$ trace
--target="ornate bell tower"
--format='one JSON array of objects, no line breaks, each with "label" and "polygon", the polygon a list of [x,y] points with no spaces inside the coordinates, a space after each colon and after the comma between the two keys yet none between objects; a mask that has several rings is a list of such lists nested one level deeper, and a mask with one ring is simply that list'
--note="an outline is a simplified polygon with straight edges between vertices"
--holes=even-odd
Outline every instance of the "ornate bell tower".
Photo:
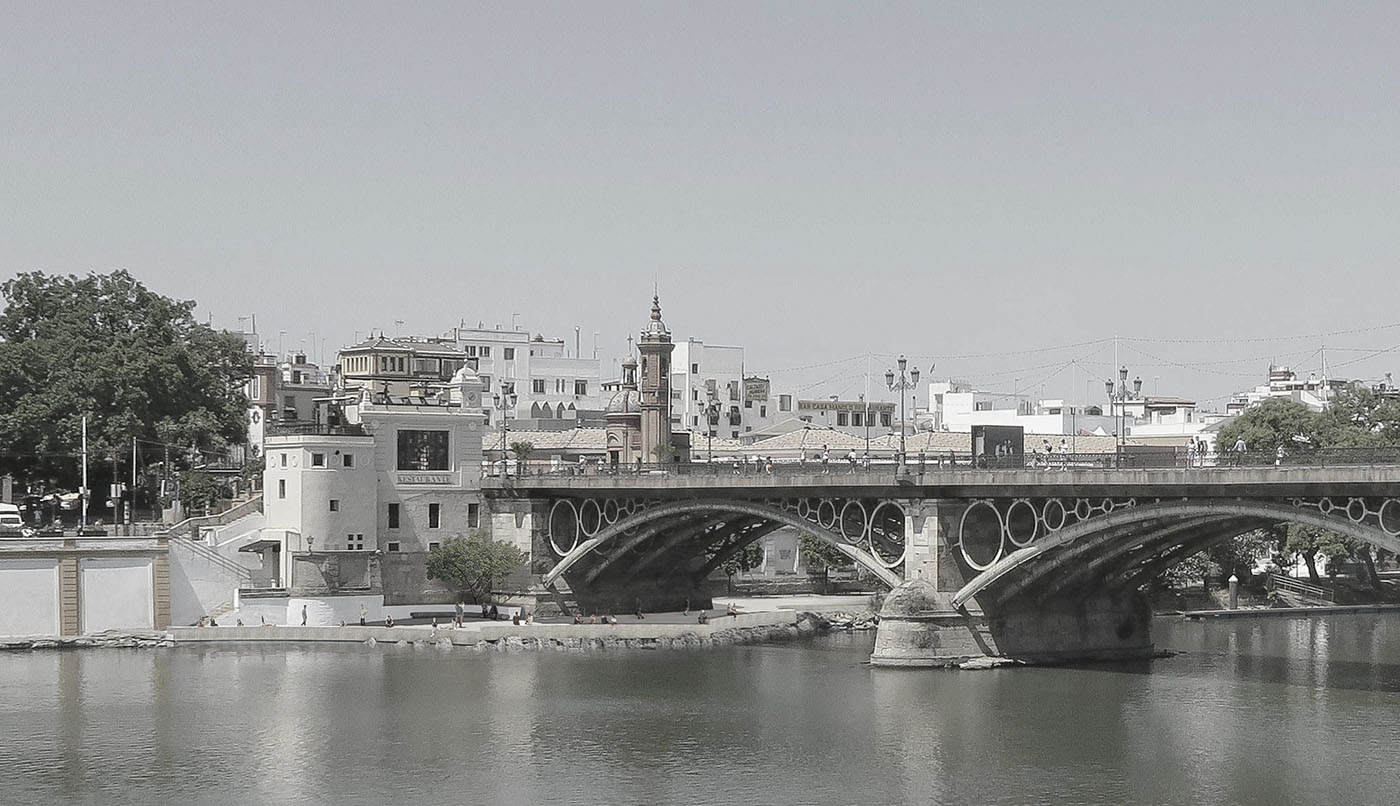
[{"label": "ornate bell tower", "polygon": [[654,296],[649,325],[642,331],[638,347],[640,358],[641,433],[643,462],[651,463],[671,460],[670,379],[673,345],[670,332],[662,321],[659,296]]}]

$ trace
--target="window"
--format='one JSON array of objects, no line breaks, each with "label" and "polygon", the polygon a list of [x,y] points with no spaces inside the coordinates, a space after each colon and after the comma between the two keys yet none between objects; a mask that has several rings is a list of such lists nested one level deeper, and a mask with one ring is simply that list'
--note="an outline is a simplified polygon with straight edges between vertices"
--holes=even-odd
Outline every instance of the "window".
[{"label": "window", "polygon": [[505,347],[503,350],[503,360],[511,361],[515,359],[515,348],[509,347]]},{"label": "window", "polygon": [[286,479],[278,479],[278,499],[286,499]]},{"label": "window", "polygon": [[449,440],[447,431],[401,430],[397,434],[397,469],[401,471],[432,471],[449,469],[449,458],[448,454]]},{"label": "window", "polygon": [[415,373],[420,374],[438,374],[442,367],[439,359],[423,359],[415,358],[413,361],[413,368]]},{"label": "window", "polygon": [[728,396],[729,400],[734,401],[740,400],[740,390],[738,381],[730,381],[728,384]]},{"label": "window", "polygon": [[325,467],[325,454],[313,452],[311,455],[311,467]]},{"label": "window", "polygon": [[285,468],[288,464],[288,454],[284,452],[280,454],[280,465]]},{"label": "window", "polygon": [[440,542],[433,541],[428,543],[428,550],[431,551],[438,550],[440,547]]},{"label": "window", "polygon": [[489,392],[491,388],[491,375],[479,375],[480,382],[483,389]]},{"label": "window", "polygon": [[400,528],[400,504],[396,503],[388,503],[388,529],[396,529]]},{"label": "window", "polygon": [[479,528],[480,524],[480,503],[468,503],[467,508],[467,512],[468,528]]},{"label": "window", "polygon": [[855,411],[851,413],[851,424],[858,427],[864,425],[863,413],[859,411]]},{"label": "window", "polygon": [[699,363],[691,363],[690,368],[691,366],[691,374],[698,374],[699,370]]},{"label": "window", "polygon": [[481,346],[479,349],[479,355],[482,357],[490,357],[491,353],[491,346]]},{"label": "window", "polygon": [[766,409],[766,405],[762,405],[760,408],[760,417],[767,417]]},{"label": "window", "polygon": [[364,550],[364,537],[363,533],[353,533],[347,535],[346,546],[347,550]]},{"label": "window", "polygon": [[792,395],[779,395],[779,410],[785,412],[792,411]]},{"label": "window", "polygon": [[292,409],[296,409],[296,400],[295,396],[289,395],[285,395],[283,404],[285,408]]},{"label": "window", "polygon": [[849,426],[849,414],[845,411],[839,411],[837,414],[837,426]]},{"label": "window", "polygon": [[555,394],[564,394],[567,388],[567,384],[566,380],[561,378],[562,379],[555,379]]},{"label": "window", "polygon": [[396,541],[392,541],[387,543],[387,551],[391,553],[398,553],[400,550],[400,543]]},{"label": "window", "polygon": [[344,467],[350,468],[354,467],[354,458],[353,454],[345,453],[347,454],[343,454],[342,461]]},{"label": "window", "polygon": [[435,529],[441,526],[440,507],[440,503],[430,503],[428,506],[428,528]]},{"label": "window", "polygon": [[574,385],[574,395],[584,396],[588,395],[588,380],[575,380]]},{"label": "window", "polygon": [[467,345],[465,348],[465,354],[469,357],[476,357],[478,354],[478,350],[477,346],[473,345]]},{"label": "window", "polygon": [[329,499],[329,512],[336,512],[340,511],[340,501],[337,499]]},{"label": "window", "polygon": [[545,394],[545,379],[532,379],[532,392],[535,394]]},{"label": "window", "polygon": [[744,403],[744,407],[747,409],[753,409],[753,400],[745,400]]},{"label": "window", "polygon": [[881,412],[880,417],[880,423],[882,427],[890,427],[892,424],[892,417],[890,412]]}]

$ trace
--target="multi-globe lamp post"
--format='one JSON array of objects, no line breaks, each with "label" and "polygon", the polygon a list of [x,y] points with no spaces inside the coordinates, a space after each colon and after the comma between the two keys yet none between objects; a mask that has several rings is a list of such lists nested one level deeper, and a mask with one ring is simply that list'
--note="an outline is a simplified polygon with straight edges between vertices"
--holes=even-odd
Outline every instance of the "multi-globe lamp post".
[{"label": "multi-globe lamp post", "polygon": [[917,367],[907,368],[908,363],[905,355],[900,355],[897,360],[898,373],[893,369],[887,370],[885,377],[889,391],[898,391],[900,395],[900,429],[899,452],[897,463],[897,467],[903,467],[906,462],[906,425],[905,392],[916,389],[921,374]]},{"label": "multi-globe lamp post", "polygon": [[494,395],[495,407],[498,411],[500,419],[501,443],[501,464],[502,476],[507,475],[507,430],[506,413],[516,405],[517,397],[514,391],[513,383],[501,381],[498,394]]},{"label": "multi-globe lamp post", "polygon": [[1126,402],[1136,397],[1140,394],[1143,381],[1139,376],[1132,381],[1132,390],[1130,394],[1128,387],[1128,376],[1129,372],[1126,366],[1121,366],[1118,371],[1117,383],[1111,378],[1105,381],[1105,388],[1111,404],[1118,419],[1115,450],[1115,467],[1121,467],[1125,444],[1125,426]]},{"label": "multi-globe lamp post", "polygon": [[723,405],[716,397],[713,392],[710,392],[703,410],[706,422],[707,444],[707,463],[713,464],[712,442],[718,422],[719,416],[723,409]]}]

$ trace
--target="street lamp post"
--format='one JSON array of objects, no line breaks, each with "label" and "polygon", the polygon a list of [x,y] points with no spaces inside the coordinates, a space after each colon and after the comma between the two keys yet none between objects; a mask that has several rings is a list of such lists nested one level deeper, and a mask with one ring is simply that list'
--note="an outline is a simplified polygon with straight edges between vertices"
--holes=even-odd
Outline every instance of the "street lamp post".
[{"label": "street lamp post", "polygon": [[908,361],[904,355],[900,355],[897,360],[898,377],[893,369],[886,371],[886,382],[890,391],[898,391],[900,395],[900,445],[897,466],[902,468],[906,461],[906,434],[905,391],[916,389],[920,374],[919,368],[915,367],[906,370]]},{"label": "street lamp post", "polygon": [[1105,387],[1111,406],[1115,408],[1118,421],[1116,431],[1115,456],[1115,467],[1121,467],[1123,454],[1125,446],[1125,436],[1126,402],[1140,394],[1142,383],[1141,377],[1137,377],[1133,380],[1131,394],[1128,388],[1128,370],[1126,366],[1119,367],[1117,383],[1111,378],[1105,381]]},{"label": "street lamp post", "polygon": [[507,475],[506,443],[507,433],[506,413],[508,409],[513,408],[518,398],[513,390],[513,384],[501,380],[500,391],[494,397],[500,419],[501,441],[501,466],[502,476]]},{"label": "street lamp post", "polygon": [[708,395],[708,401],[704,407],[707,437],[707,464],[713,464],[712,442],[719,415],[722,410],[723,406],[712,391]]}]

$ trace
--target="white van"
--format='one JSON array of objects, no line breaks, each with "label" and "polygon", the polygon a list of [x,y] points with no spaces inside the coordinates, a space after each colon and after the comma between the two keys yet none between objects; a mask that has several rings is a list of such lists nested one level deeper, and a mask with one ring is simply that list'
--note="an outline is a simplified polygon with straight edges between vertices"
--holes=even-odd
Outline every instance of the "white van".
[{"label": "white van", "polygon": [[17,505],[10,503],[0,503],[0,534],[4,534],[13,532],[17,532],[23,528],[24,524],[20,511]]}]

